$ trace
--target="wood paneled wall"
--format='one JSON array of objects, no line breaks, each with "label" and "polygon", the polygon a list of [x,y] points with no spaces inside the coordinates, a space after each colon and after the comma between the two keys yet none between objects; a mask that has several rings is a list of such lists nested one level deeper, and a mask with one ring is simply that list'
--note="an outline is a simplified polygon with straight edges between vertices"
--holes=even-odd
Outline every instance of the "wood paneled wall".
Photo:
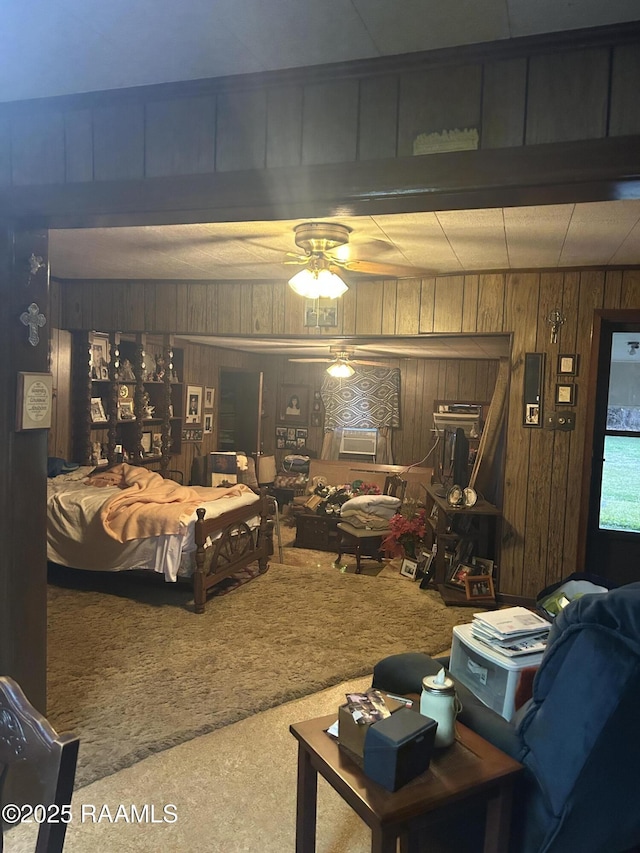
[{"label": "wood paneled wall", "polygon": [[[501,592],[533,598],[540,589],[581,567],[576,567],[580,484],[584,448],[587,381],[593,313],[596,308],[640,308],[640,269],[591,269],[479,274],[397,281],[361,282],[350,288],[340,304],[337,334],[350,336],[382,334],[420,335],[435,332],[507,333],[512,339],[506,445],[503,522],[500,562]],[[263,335],[307,335],[299,299],[283,284],[201,284],[169,282],[124,282],[107,285],[101,282],[63,284],[61,322],[68,328],[106,328],[116,317],[134,330],[166,331],[162,324],[178,317],[177,333],[251,334],[257,327]],[[486,362],[411,360],[401,366],[403,378],[403,427],[394,450],[401,464],[420,460],[429,446],[430,421],[422,415],[431,411],[432,398],[458,397],[486,399],[495,381],[495,367]],[[581,368],[577,377],[576,428],[572,433],[522,427],[523,358],[525,352],[545,352],[545,411],[554,409],[557,353],[578,353]],[[267,388],[277,389],[278,382],[303,382],[313,387],[321,381],[297,365],[277,361],[264,372]],[[548,314],[559,307],[568,319],[560,330],[558,344],[551,344]],[[412,388],[416,399],[422,394],[423,408],[410,404]],[[125,313],[116,306],[123,298],[129,305]]]},{"label": "wood paneled wall", "polygon": [[598,31],[497,42],[404,57],[240,77],[139,88],[135,90],[72,96],[0,106],[0,187],[105,182],[340,163],[413,156],[417,137],[461,129],[476,129],[481,149],[495,149],[640,134],[640,117],[636,95],[640,81],[638,26],[630,25]]}]

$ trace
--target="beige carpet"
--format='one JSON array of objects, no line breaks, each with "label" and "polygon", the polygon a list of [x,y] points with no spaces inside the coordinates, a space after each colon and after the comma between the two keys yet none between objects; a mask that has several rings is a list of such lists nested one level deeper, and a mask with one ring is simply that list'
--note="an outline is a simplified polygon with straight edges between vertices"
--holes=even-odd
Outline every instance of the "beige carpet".
[{"label": "beige carpet", "polygon": [[[199,853],[286,853],[295,849],[297,743],[288,731],[291,723],[335,712],[347,690],[360,690],[370,685],[369,675],[280,706],[152,756],[135,765],[78,790],[73,797],[74,820],[68,828],[65,853]],[[322,778],[318,787],[317,853],[369,853],[371,842],[369,830]],[[164,804],[175,804],[178,819],[174,824],[113,822],[104,817],[99,822],[90,818],[92,806],[97,815],[105,804],[113,816],[119,806],[154,805],[156,820],[161,816]],[[6,853],[33,853],[33,828],[22,826],[8,834]],[[81,820],[83,805],[86,819]]]},{"label": "beige carpet", "polygon": [[376,661],[389,654],[412,649],[435,653],[449,646],[453,624],[469,621],[473,614],[467,609],[445,608],[436,592],[425,591],[392,568],[376,577],[343,572],[333,566],[334,554],[285,548],[285,554],[307,565],[290,566],[273,563],[268,572],[224,596],[212,599],[202,617],[190,611],[191,589],[119,573],[107,576],[77,571],[49,588],[49,717],[58,731],[74,731],[82,738],[77,779],[79,787],[132,764],[149,755],[280,704],[370,672]]},{"label": "beige carpet", "polygon": [[[64,853],[183,853],[278,853],[294,849],[297,743],[288,731],[290,723],[337,711],[346,691],[361,690],[370,685],[372,664],[388,653],[413,649],[435,652],[449,647],[453,625],[473,618],[468,608],[445,608],[437,595],[400,576],[397,565],[371,566],[377,577],[355,576],[348,558],[344,571],[332,565],[335,555],[286,548],[283,555],[297,566],[273,564],[267,574],[212,602],[203,619],[188,611],[188,592],[123,576],[99,580],[82,572],[81,590],[58,585],[50,587],[50,717],[60,730],[73,729],[81,735],[79,784],[73,798],[74,819],[68,831]],[[319,780],[317,853],[368,853],[371,833],[329,786]],[[140,810],[146,803],[160,821],[165,804],[175,804],[175,823],[113,820],[119,805]],[[34,827],[21,826],[9,833],[5,850],[9,853],[31,852]],[[170,733],[184,742],[166,749],[159,729],[174,722],[179,731]],[[198,723],[215,729],[211,733],[189,738],[187,731]],[[359,676],[342,682],[340,671],[356,668]],[[150,739],[146,730],[156,719],[163,723]],[[314,692],[324,677],[336,685]],[[282,698],[292,691],[304,697],[287,702]],[[105,804],[111,815],[96,818]],[[139,753],[155,753],[136,762]],[[262,701],[269,709],[256,714]],[[238,722],[225,725],[236,714]]]}]

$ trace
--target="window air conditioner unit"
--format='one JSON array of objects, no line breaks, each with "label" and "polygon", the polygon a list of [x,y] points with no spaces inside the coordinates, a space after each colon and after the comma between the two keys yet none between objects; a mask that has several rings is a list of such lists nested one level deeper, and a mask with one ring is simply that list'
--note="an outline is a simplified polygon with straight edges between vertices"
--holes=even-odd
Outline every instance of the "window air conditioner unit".
[{"label": "window air conditioner unit", "polygon": [[342,434],[340,448],[340,453],[355,455],[375,456],[376,452],[377,438],[377,429],[357,429],[345,428]]}]

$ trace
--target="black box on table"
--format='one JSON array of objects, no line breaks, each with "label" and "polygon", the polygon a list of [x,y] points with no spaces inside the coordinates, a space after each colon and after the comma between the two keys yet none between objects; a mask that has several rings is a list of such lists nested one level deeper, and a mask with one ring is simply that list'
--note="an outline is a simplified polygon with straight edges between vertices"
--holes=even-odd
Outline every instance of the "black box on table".
[{"label": "black box on table", "polygon": [[377,722],[367,728],[364,743],[364,771],[366,775],[389,791],[395,791],[428,769],[432,755],[437,725],[436,721],[407,708],[401,708],[388,717]]}]

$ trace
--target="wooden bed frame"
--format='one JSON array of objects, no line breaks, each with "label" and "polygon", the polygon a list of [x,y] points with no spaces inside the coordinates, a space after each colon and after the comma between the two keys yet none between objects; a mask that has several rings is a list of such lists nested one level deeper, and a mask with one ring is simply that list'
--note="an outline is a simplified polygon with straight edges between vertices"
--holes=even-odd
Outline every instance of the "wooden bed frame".
[{"label": "wooden bed frame", "polygon": [[[273,522],[268,518],[270,502],[265,489],[261,489],[259,502],[230,511],[217,518],[205,519],[205,508],[196,509],[197,519],[195,523],[196,565],[193,575],[195,613],[204,613],[208,591],[222,580],[233,575],[257,560],[261,574],[268,569],[268,558],[273,552]],[[252,530],[247,524],[256,515],[260,515],[260,525]],[[217,539],[212,539],[211,547],[204,547],[208,537],[220,535]]]}]

